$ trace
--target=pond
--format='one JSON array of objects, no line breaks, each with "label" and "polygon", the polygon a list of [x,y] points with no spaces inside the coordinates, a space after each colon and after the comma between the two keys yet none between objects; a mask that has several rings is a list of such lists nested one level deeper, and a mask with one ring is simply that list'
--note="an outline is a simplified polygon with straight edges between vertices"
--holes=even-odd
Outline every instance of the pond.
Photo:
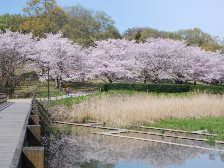
[{"label": "pond", "polygon": [[[135,140],[92,134],[95,132],[106,132],[106,130],[80,127],[75,126],[71,128],[71,134],[58,137],[50,136],[48,143],[48,147],[46,153],[46,167],[53,168],[195,168],[201,167],[204,168],[224,168],[224,153],[215,151],[205,150],[180,146]],[[197,142],[197,145],[203,145],[202,142]],[[174,140],[168,139],[166,140],[171,142]],[[218,148],[224,149],[223,145]]]}]

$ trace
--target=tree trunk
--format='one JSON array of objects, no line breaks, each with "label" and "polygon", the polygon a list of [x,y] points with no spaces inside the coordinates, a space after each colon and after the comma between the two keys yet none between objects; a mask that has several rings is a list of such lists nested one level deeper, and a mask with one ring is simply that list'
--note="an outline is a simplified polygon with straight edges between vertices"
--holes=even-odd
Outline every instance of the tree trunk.
[{"label": "tree trunk", "polygon": [[62,78],[61,77],[57,77],[55,80],[56,85],[56,89],[57,89],[61,90],[62,86]]},{"label": "tree trunk", "polygon": [[58,76],[55,80],[56,84],[56,89],[59,89],[60,87],[60,80]]},{"label": "tree trunk", "polygon": [[11,98],[15,90],[16,86],[16,84],[12,81],[9,79],[6,81],[5,87],[4,87],[6,91],[10,98]]},{"label": "tree trunk", "polygon": [[55,88],[58,89],[59,89],[59,83],[58,76],[55,80]]},{"label": "tree trunk", "polygon": [[109,79],[109,83],[112,83],[113,82],[112,79]]},{"label": "tree trunk", "polygon": [[60,77],[59,86],[59,90],[62,90],[62,81],[63,83],[62,77]]}]

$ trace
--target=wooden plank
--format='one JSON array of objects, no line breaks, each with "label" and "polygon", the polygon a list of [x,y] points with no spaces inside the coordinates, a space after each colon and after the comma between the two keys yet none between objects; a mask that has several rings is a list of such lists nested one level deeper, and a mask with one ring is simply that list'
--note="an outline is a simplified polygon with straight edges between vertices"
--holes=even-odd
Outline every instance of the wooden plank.
[{"label": "wooden plank", "polygon": [[116,130],[118,131],[114,131],[104,132],[100,132],[103,134],[115,134],[128,133],[128,130]]},{"label": "wooden plank", "polygon": [[77,123],[66,122],[60,121],[53,121],[53,123],[62,124],[71,125],[78,126],[91,127],[91,124],[87,124]]},{"label": "wooden plank", "polygon": [[28,121],[28,115],[30,111],[31,105],[31,99],[28,100],[18,101],[13,104],[7,108],[0,112],[0,167],[3,168],[16,168],[16,166],[18,166],[24,140],[24,138],[26,130],[25,128]]},{"label": "wooden plank", "polygon": [[44,147],[24,147],[23,150],[23,156],[22,167],[27,168],[44,168]]},{"label": "wooden plank", "polygon": [[180,130],[170,129],[163,128],[151,127],[142,126],[138,126],[136,127],[148,129],[159,130],[168,131],[173,132],[177,132],[191,134],[201,135],[212,136],[217,136],[217,134],[202,133],[194,132]]},{"label": "wooden plank", "polygon": [[[100,126],[99,127],[100,123],[91,123],[85,124],[79,123],[75,123],[60,121],[53,121],[53,123],[62,124],[70,125],[79,126],[87,127],[96,128],[104,129],[111,130],[121,130],[120,128],[106,127]],[[125,129],[121,129],[123,130]]]},{"label": "wooden plank", "polygon": [[[92,127],[104,129],[113,130],[118,130],[121,128],[115,128],[109,127],[97,126],[101,124],[99,123],[94,123],[96,122],[92,123],[84,124],[79,123],[75,123],[60,121],[52,121],[55,123],[61,124],[65,124],[77,126],[81,126]],[[139,126],[135,126],[137,127],[149,129],[159,130],[163,131],[161,130],[165,131],[176,132],[188,134],[200,135],[213,136],[217,136],[217,134],[200,133],[195,132],[191,132],[180,130],[167,129],[163,128],[151,127]],[[135,131],[134,129],[133,131]],[[171,136],[170,134],[169,136]]]},{"label": "wooden plank", "polygon": [[[208,140],[209,139],[198,138],[182,136],[173,135],[169,134],[164,134],[152,132],[148,132],[133,130],[124,129],[109,127],[104,127],[95,125],[87,124],[73,123],[57,121],[54,121],[54,123],[63,124],[65,124],[77,126],[81,126],[95,128],[105,129],[110,130],[115,130],[111,132],[102,132],[104,133],[111,134],[109,133],[113,134],[126,133],[130,132],[142,134],[154,135],[159,136],[175,138],[182,139],[192,140],[199,141],[207,142]],[[215,141],[215,143],[222,144],[224,144],[224,141]]]},{"label": "wooden plank", "polygon": [[181,139],[193,140],[198,141],[208,141],[208,139],[197,138],[191,137],[187,137],[174,135],[164,134],[152,132],[145,132],[141,131],[129,130],[130,132],[143,134],[154,135],[158,136],[169,137]]},{"label": "wooden plank", "polygon": [[119,135],[115,134],[101,133],[95,133],[93,134],[108,136],[116,137],[121,138],[130,139],[144,141],[159,143],[171,145],[186,147],[200,149],[205,150],[216,151],[220,152],[224,152],[224,150],[212,148],[208,148],[199,146],[196,146],[184,144],[169,142],[157,140],[149,139],[135,137],[127,136]]},{"label": "wooden plank", "polygon": [[[198,141],[202,141],[206,142],[210,141],[208,139],[200,138],[188,137],[184,136],[180,136],[168,134],[164,134],[152,132],[146,132],[133,130],[129,130],[129,132],[144,134],[153,135],[167,137],[171,137],[173,138],[184,139]],[[224,144],[224,141],[215,141],[215,143]]]}]

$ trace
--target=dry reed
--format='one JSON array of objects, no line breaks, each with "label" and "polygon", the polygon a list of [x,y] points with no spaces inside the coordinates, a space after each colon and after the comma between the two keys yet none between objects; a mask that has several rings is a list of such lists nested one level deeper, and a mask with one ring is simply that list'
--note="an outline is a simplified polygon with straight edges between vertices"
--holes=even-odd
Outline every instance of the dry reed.
[{"label": "dry reed", "polygon": [[218,95],[201,94],[188,96],[155,96],[144,94],[137,94],[135,95],[120,95],[97,97],[91,99],[82,103],[78,104],[74,104],[71,111],[68,111],[64,108],[57,109],[59,108],[54,109],[55,112],[60,112],[60,114],[56,113],[56,117],[63,117],[68,120],[73,121],[81,121],[87,116],[95,120],[104,122],[108,122],[118,126],[125,125],[141,124],[147,122],[147,123],[156,121],[156,120],[168,118],[186,118],[195,117],[197,118],[211,116],[224,116],[224,96]]}]

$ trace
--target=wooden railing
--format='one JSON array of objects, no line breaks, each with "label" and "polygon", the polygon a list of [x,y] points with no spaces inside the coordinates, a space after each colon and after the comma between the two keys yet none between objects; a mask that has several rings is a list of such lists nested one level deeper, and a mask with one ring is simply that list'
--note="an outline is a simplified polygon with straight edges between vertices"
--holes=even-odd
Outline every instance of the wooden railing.
[{"label": "wooden railing", "polygon": [[7,100],[7,95],[2,93],[0,93],[0,104],[6,102]]},{"label": "wooden railing", "polygon": [[14,164],[13,164],[12,168],[44,168],[44,148],[41,144],[41,132],[40,117],[39,112],[38,103],[35,97],[34,97],[32,101],[31,107],[23,127],[23,131],[21,137],[19,141],[19,145],[17,148],[16,154],[13,159]]}]

